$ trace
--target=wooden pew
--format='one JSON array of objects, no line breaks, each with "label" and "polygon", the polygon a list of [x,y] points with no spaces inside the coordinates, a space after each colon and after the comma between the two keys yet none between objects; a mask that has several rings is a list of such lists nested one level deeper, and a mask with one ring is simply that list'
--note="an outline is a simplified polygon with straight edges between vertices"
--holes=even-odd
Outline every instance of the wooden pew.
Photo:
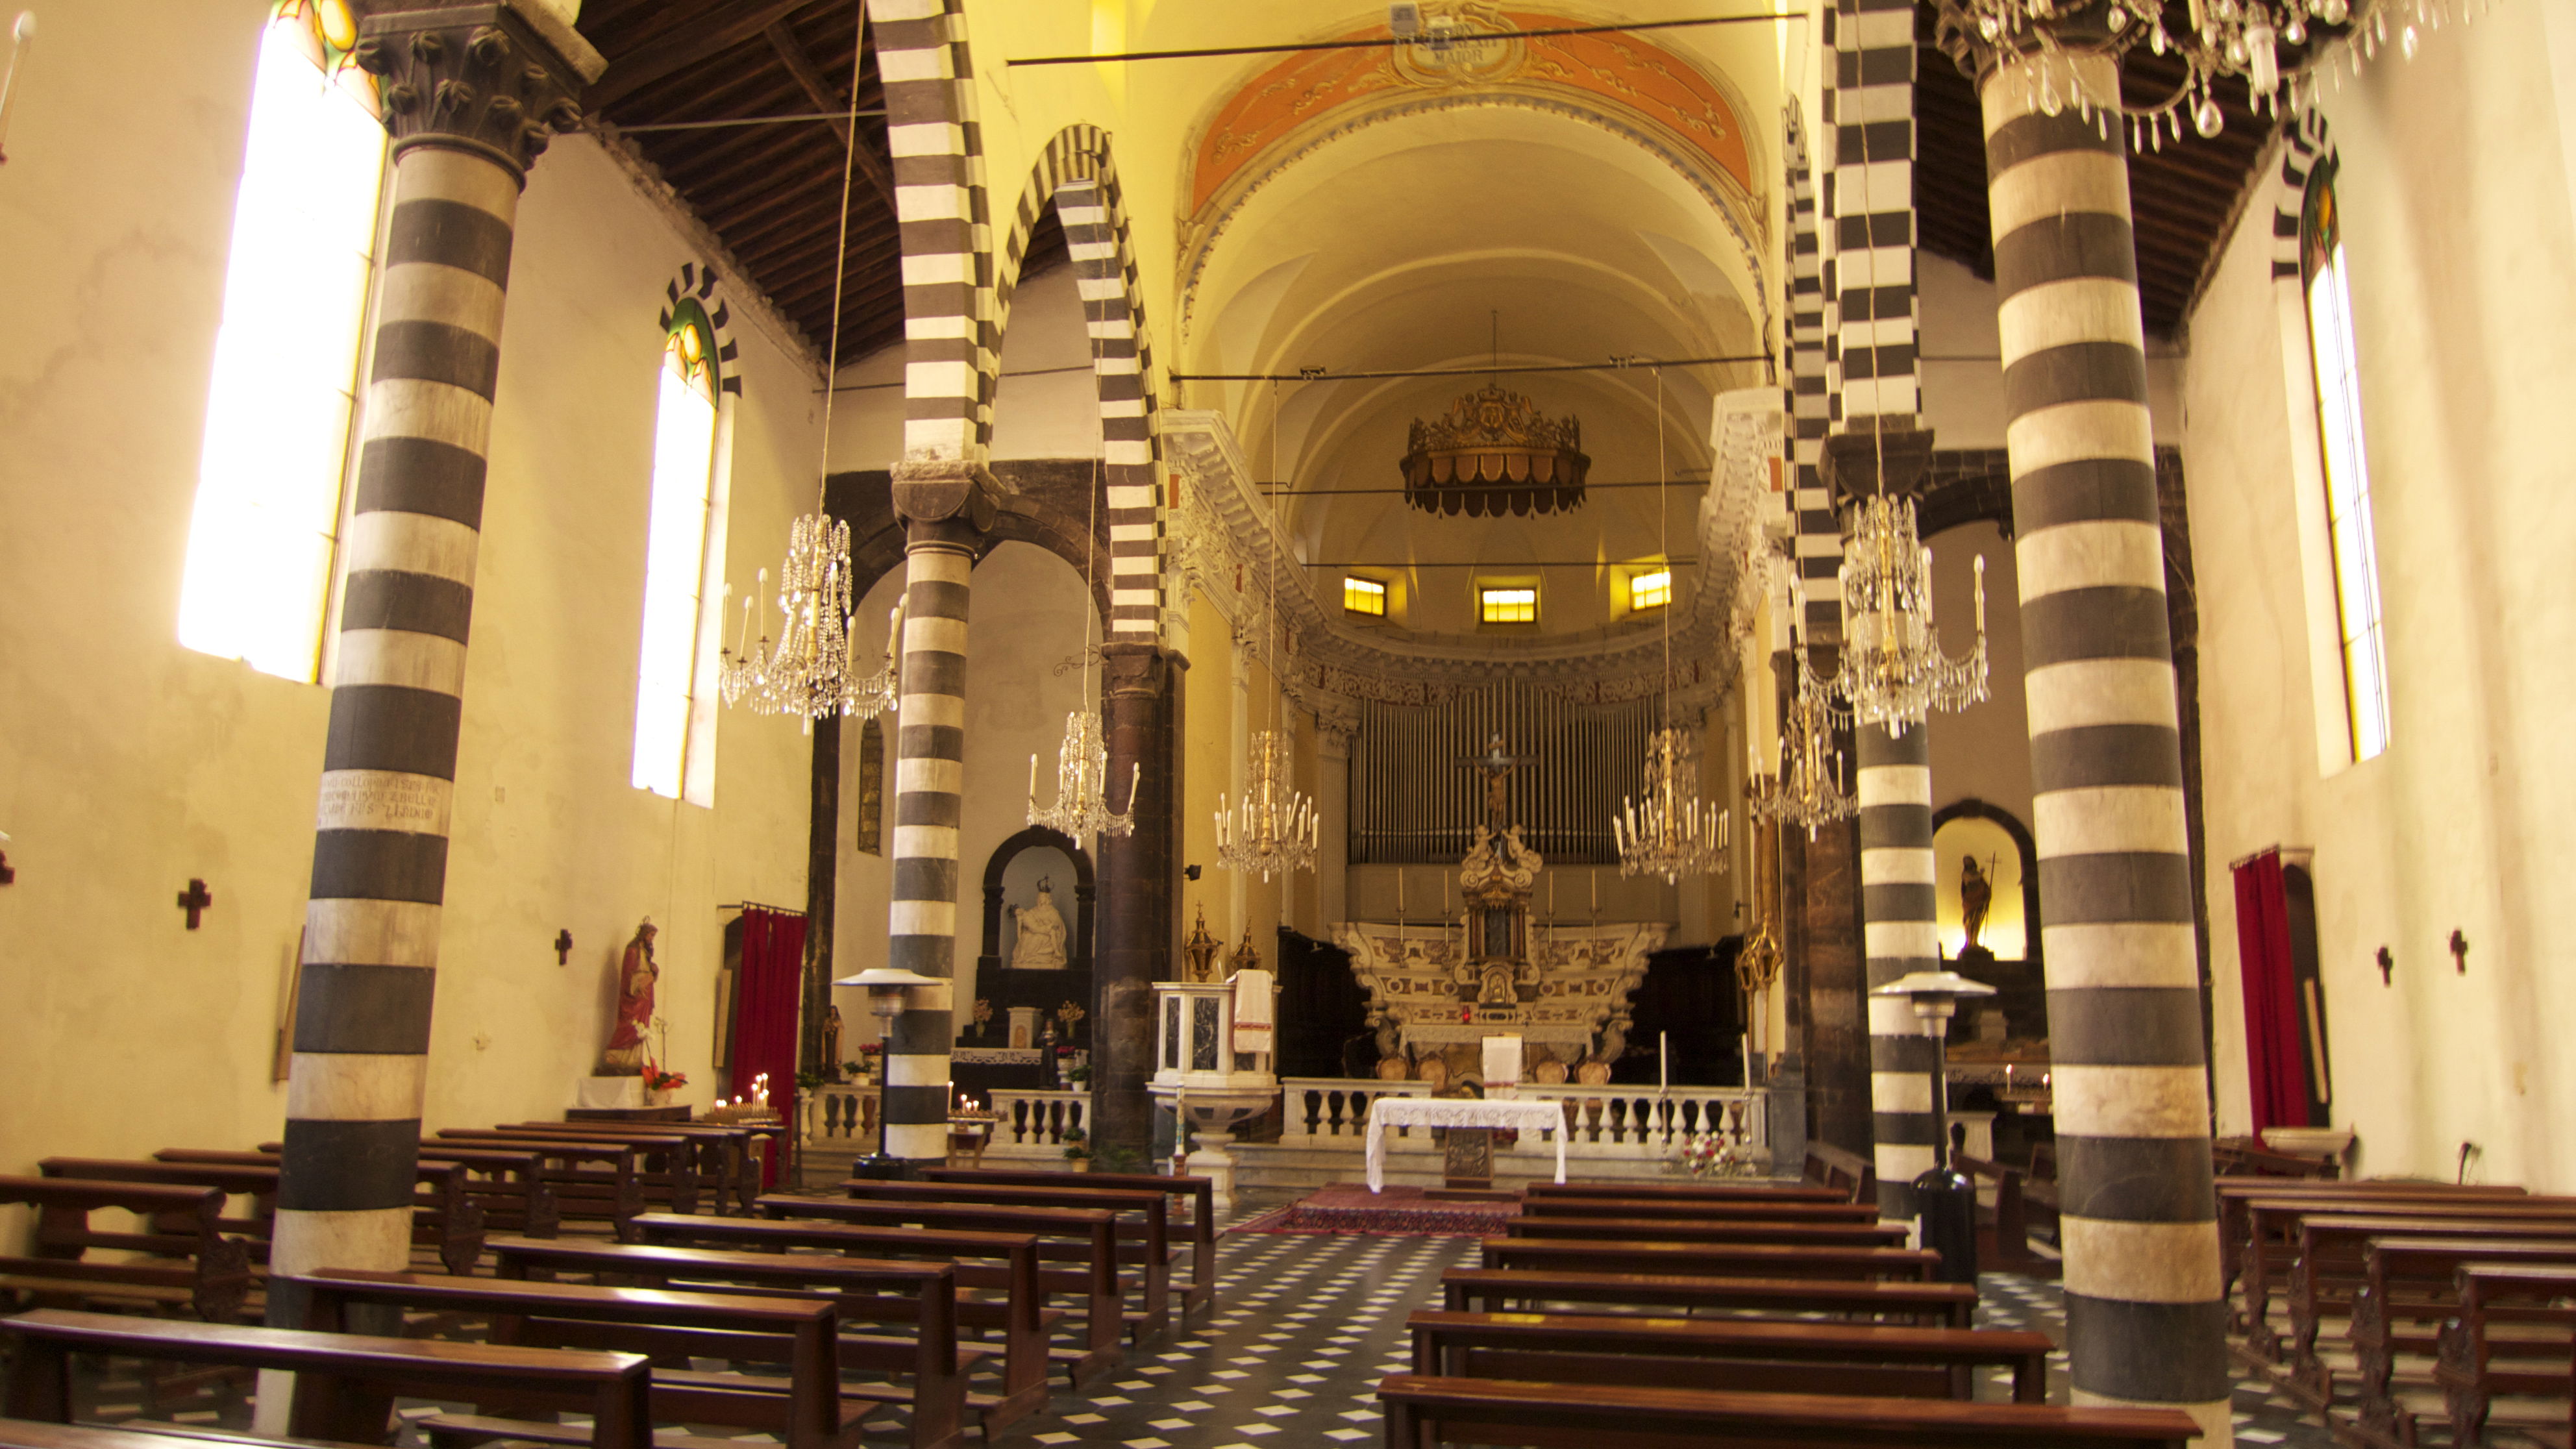
[{"label": "wooden pew", "polygon": [[2310,1201],[2331,1204],[2357,1198],[2394,1201],[2416,1199],[2435,1202],[2525,1196],[2522,1187],[2456,1187],[2448,1184],[2396,1181],[2331,1182],[2289,1181],[2272,1177],[2217,1178],[2216,1183],[2223,1283],[2231,1292],[2241,1279],[2251,1250],[2252,1226],[2248,1208],[2253,1201]]},{"label": "wooden pew", "polygon": [[1848,1191],[1824,1186],[1785,1187],[1746,1182],[1611,1182],[1578,1180],[1566,1183],[1530,1183],[1524,1190],[1525,1201],[1553,1198],[1612,1197],[1707,1201],[1735,1201],[1765,1203],[1851,1203]]},{"label": "wooden pew", "polygon": [[1146,1173],[1080,1173],[1038,1170],[983,1168],[958,1169],[929,1168],[919,1174],[923,1181],[1055,1188],[1071,1192],[1122,1191],[1159,1191],[1190,1203],[1190,1217],[1170,1225],[1175,1237],[1186,1227],[1192,1250],[1192,1271],[1187,1285],[1174,1285],[1183,1299],[1183,1316],[1215,1304],[1218,1249],[1212,1179],[1199,1175],[1170,1176]]},{"label": "wooden pew", "polygon": [[2527,1396],[2541,1402],[2520,1404],[2511,1418],[2516,1427],[2576,1431],[2576,1359],[2571,1359],[2571,1344],[2576,1344],[2576,1307],[2566,1306],[2576,1295],[2576,1266],[2474,1263],[2459,1268],[2456,1279],[2457,1311],[2441,1328],[2435,1381],[2442,1390],[2454,1447],[2482,1445],[2499,1396]]},{"label": "wooden pew", "polygon": [[2447,1216],[2307,1216],[2300,1221],[2298,1254],[2291,1266],[2284,1298],[2289,1327],[2285,1352],[2276,1345],[2275,1352],[2291,1364],[2294,1377],[2325,1393],[2330,1384],[2316,1345],[2327,1320],[2348,1315],[2354,1299],[2367,1281],[2367,1244],[2411,1237],[2484,1237],[2500,1242],[2556,1240],[2576,1244],[2576,1208],[2563,1218],[2492,1222]]},{"label": "wooden pew", "polygon": [[[2576,1264],[2576,1242],[2509,1239],[2509,1228],[2489,1227],[2479,1236],[2373,1237],[2364,1244],[2365,1280],[2353,1299],[2348,1333],[2356,1363],[2353,1387],[2363,1428],[2390,1440],[2400,1435],[2396,1382],[2401,1359],[2430,1360],[2437,1356],[2439,1323],[2457,1314],[2457,1272],[2468,1263],[2495,1263],[2510,1266]],[[2431,1363],[2425,1362],[2420,1378],[2431,1383]]]},{"label": "wooden pew", "polygon": [[[474,1171],[468,1164],[424,1160],[417,1165],[416,1182],[423,1192],[415,1198],[414,1245],[433,1249],[442,1265],[453,1274],[469,1274],[479,1258],[488,1218],[483,1196],[475,1191]],[[276,1166],[280,1160],[276,1154],[202,1149],[163,1149],[153,1155],[156,1163],[234,1167]],[[253,1256],[265,1263],[265,1246],[258,1246]]]},{"label": "wooden pew", "polygon": [[2303,1198],[2245,1200],[2242,1207],[2250,1228],[2241,1286],[2241,1324],[2251,1350],[2270,1361],[2281,1361],[2284,1337],[2269,1321],[2273,1293],[2289,1289],[2290,1272],[2298,1260],[2303,1224],[2312,1217],[2372,1218],[2390,1222],[2491,1221],[2543,1224],[2576,1221],[2576,1199],[2517,1198],[2508,1202],[2371,1198],[2322,1201]]},{"label": "wooden pew", "polygon": [[688,1141],[694,1154],[696,1179],[707,1191],[710,1208],[720,1214],[751,1211],[750,1204],[760,1193],[760,1160],[749,1128],[719,1123],[653,1123],[640,1125],[571,1120],[503,1124],[494,1129],[504,1133],[554,1137],[576,1134],[593,1140],[634,1141],[678,1137]]},{"label": "wooden pew", "polygon": [[2266,1147],[2255,1137],[2217,1138],[2212,1145],[2213,1166],[2219,1175],[2227,1177],[2268,1177],[2322,1181],[2339,1181],[2339,1170],[2335,1164],[2323,1158],[2308,1158],[2274,1151]]},{"label": "wooden pew", "polygon": [[[902,1292],[919,1304],[918,1336],[909,1341],[840,1336],[833,1298],[610,1287],[426,1275],[325,1271],[303,1281],[312,1294],[309,1327],[336,1331],[354,1304],[489,1318],[493,1341],[525,1346],[635,1352],[679,1366],[652,1370],[652,1403],[657,1419],[729,1426],[778,1434],[790,1449],[854,1449],[868,1416],[896,1403],[911,1407],[911,1449],[955,1449],[963,1435],[963,1382],[952,1316],[955,1281],[942,1264],[865,1263],[879,1286]],[[501,1438],[564,1443],[565,1429],[443,1414],[421,1425],[436,1444],[471,1444]],[[785,1365],[786,1378],[700,1372],[687,1367],[691,1357]],[[885,1373],[908,1384],[844,1384],[843,1371]],[[685,1449],[666,1434],[662,1449]]]},{"label": "wooden pew", "polygon": [[615,1231],[626,1220],[647,1209],[646,1196],[638,1165],[643,1154],[636,1144],[520,1137],[474,1129],[446,1129],[424,1144],[424,1156],[433,1148],[530,1153],[539,1159],[544,1180],[553,1195],[560,1220],[606,1222]]},{"label": "wooden pew", "polygon": [[[419,1161],[462,1165],[469,1174],[469,1189],[484,1209],[484,1230],[550,1237],[560,1230],[562,1212],[543,1155],[511,1147],[479,1148],[428,1138],[418,1146]],[[282,1143],[264,1141],[254,1151],[274,1161],[282,1158]],[[157,1156],[174,1161],[192,1160],[193,1149],[167,1149]]]},{"label": "wooden pew", "polygon": [[751,1202],[765,1189],[764,1169],[783,1165],[791,1130],[785,1122],[716,1122],[695,1120],[671,1122],[630,1122],[584,1114],[586,1109],[572,1109],[557,1125],[591,1126],[616,1125],[647,1131],[718,1132],[737,1137],[742,1143],[743,1171],[736,1197],[742,1211],[748,1214]]},{"label": "wooden pew", "polygon": [[[697,1166],[697,1145],[684,1135],[668,1133],[640,1136],[586,1134],[579,1124],[563,1124],[559,1132],[524,1129],[441,1129],[440,1138],[480,1145],[590,1146],[627,1149],[632,1164],[628,1171],[643,1205],[682,1212],[697,1211],[703,1186]],[[588,1186],[600,1191],[611,1185],[587,1172]],[[569,1204],[572,1194],[559,1186],[559,1192]]]},{"label": "wooden pew", "polygon": [[1839,1193],[1843,1202],[1867,1203],[1874,1201],[1876,1192],[1875,1165],[1870,1159],[1826,1143],[1811,1141],[1807,1146],[1802,1167],[1802,1180]]},{"label": "wooden pew", "polygon": [[[966,1405],[990,1433],[1046,1406],[1049,1331],[1065,1314],[1045,1307],[1034,1235],[870,1228],[841,1224],[732,1219],[710,1234],[708,1218],[647,1214],[636,1219],[646,1245],[499,1238],[492,1244],[500,1277],[525,1277],[531,1272],[572,1271],[634,1279],[645,1287],[710,1283],[769,1291],[830,1292],[840,1300],[844,1321],[910,1324],[918,1312],[908,1301],[882,1294],[845,1253],[868,1259],[923,1257],[952,1264],[959,1288],[1000,1293],[999,1299],[959,1299],[955,1311],[959,1327],[1000,1333],[1002,1348],[1002,1391],[997,1394],[968,1391]],[[757,1251],[672,1246],[657,1240],[736,1242]]]},{"label": "wooden pew", "polygon": [[[0,1176],[0,1204],[28,1204],[37,1212],[28,1256],[0,1256],[0,1291],[13,1291],[38,1305],[68,1307],[97,1301],[158,1312],[183,1310],[214,1324],[238,1318],[252,1283],[248,1245],[219,1231],[225,1195],[216,1188],[56,1178]],[[99,1229],[89,1222],[90,1213],[109,1209],[126,1211],[144,1220],[141,1232]],[[168,1261],[109,1262],[85,1257],[91,1248],[149,1254]]]},{"label": "wooden pew", "polygon": [[1568,1445],[1616,1445],[1623,1449],[1703,1449],[1713,1442],[1829,1449],[2184,1449],[2199,1432],[2190,1416],[2171,1410],[2106,1409],[1617,1386],[1587,1386],[1399,1374],[1380,1381],[1388,1449],[1427,1449],[1434,1445],[1462,1444],[1561,1449]]},{"label": "wooden pew", "polygon": [[1626,1240],[1555,1240],[1489,1236],[1482,1240],[1481,1267],[1683,1274],[1692,1276],[1931,1280],[1939,1260],[1930,1250],[1878,1247],[1684,1243]]},{"label": "wooden pew", "polygon": [[[1139,1307],[1127,1314],[1127,1322],[1137,1344],[1165,1330],[1170,1324],[1169,1270],[1172,1257],[1168,1227],[1168,1199],[1159,1191],[1094,1190],[1081,1194],[1078,1202],[1056,1189],[946,1182],[892,1182],[856,1179],[841,1184],[849,1200],[895,1204],[937,1203],[1044,1208],[1069,1207],[1108,1210],[1120,1218],[1113,1230],[1118,1264],[1139,1267]],[[1133,1224],[1125,1220],[1131,1214],[1139,1221]]]},{"label": "wooden pew", "polygon": [[1812,1246],[1903,1246],[1911,1230],[1902,1224],[1856,1223],[1784,1223],[1767,1221],[1719,1222],[1627,1217],[1523,1217],[1506,1220],[1507,1236],[1551,1240],[1593,1240],[1602,1239],[1739,1244],[1770,1244]]},{"label": "wooden pew", "polygon": [[39,1309],[0,1322],[15,1351],[0,1409],[6,1417],[63,1423],[71,1417],[72,1365],[75,1355],[104,1354],[155,1361],[290,1371],[298,1376],[288,1432],[295,1437],[369,1444],[384,1442],[393,1401],[398,1395],[477,1403],[487,1396],[535,1400],[593,1416],[593,1426],[581,1441],[597,1449],[654,1449],[647,1359],[638,1355],[401,1339]]},{"label": "wooden pew", "polygon": [[1981,1200],[1976,1209],[1979,1231],[1979,1261],[1992,1269],[2039,1273],[2055,1277],[2059,1265],[2032,1252],[2029,1245],[2029,1215],[2021,1170],[1954,1150],[1950,1155],[1951,1166],[1977,1184],[1992,1183],[1993,1199],[1991,1206]]},{"label": "wooden pew", "polygon": [[[177,1449],[173,1437],[201,1437],[172,1425],[152,1421],[136,1427],[112,1427],[88,1424],[50,1423],[31,1420],[0,1418],[0,1449]],[[228,1433],[202,1436],[237,1445],[271,1446],[275,1449],[309,1449],[296,1441],[262,1439]]]},{"label": "wooden pew", "polygon": [[1656,1274],[1466,1268],[1452,1268],[1443,1273],[1444,1306],[1451,1311],[1537,1311],[1537,1306],[1565,1303],[1669,1310],[1711,1308],[1790,1316],[1824,1311],[1857,1319],[1965,1329],[1973,1326],[1979,1299],[1975,1285],[1903,1281],[1704,1277]]},{"label": "wooden pew", "polygon": [[[1114,1213],[1101,1209],[1052,1209],[964,1204],[907,1204],[795,1198],[772,1194],[760,1199],[769,1240],[784,1245],[797,1243],[783,1232],[847,1226],[879,1231],[911,1229],[1033,1235],[1042,1240],[1037,1247],[1041,1300],[1059,1293],[1081,1302],[1082,1340],[1079,1346],[1049,1350],[1052,1360],[1063,1365],[1074,1386],[1123,1362],[1122,1336],[1131,1320],[1121,1307],[1130,1279],[1118,1271]],[[735,1223],[690,1230],[676,1222],[644,1228],[668,1241],[747,1244],[762,1235],[738,1231]],[[1047,1262],[1072,1263],[1068,1268],[1045,1268]]]},{"label": "wooden pew", "polygon": [[2046,1403],[2047,1357],[2058,1345],[2038,1332],[1744,1320],[1673,1320],[1611,1315],[1504,1314],[1423,1310],[1409,1316],[1415,1374],[1575,1384],[1689,1385],[1695,1388],[1788,1393],[1974,1399],[1974,1369],[1999,1366],[2012,1372],[2015,1402]]},{"label": "wooden pew", "polygon": [[1628,1197],[1605,1195],[1599,1197],[1529,1197],[1520,1204],[1519,1217],[1618,1217],[1717,1222],[1754,1222],[1877,1223],[1877,1208],[1873,1205],[1796,1201],[1776,1203],[1734,1199],[1691,1200],[1656,1197]]}]

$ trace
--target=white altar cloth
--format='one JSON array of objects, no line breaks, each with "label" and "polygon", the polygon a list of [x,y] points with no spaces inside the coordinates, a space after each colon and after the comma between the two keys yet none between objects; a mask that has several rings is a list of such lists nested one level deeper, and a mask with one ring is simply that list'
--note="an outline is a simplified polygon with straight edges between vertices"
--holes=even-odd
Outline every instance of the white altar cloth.
[{"label": "white altar cloth", "polygon": [[1565,1183],[1565,1138],[1563,1109],[1557,1100],[1516,1100],[1385,1096],[1371,1102],[1365,1141],[1366,1181],[1372,1192],[1382,1192],[1385,1161],[1384,1134],[1393,1127],[1439,1127],[1510,1128],[1529,1133],[1553,1131],[1556,1156],[1556,1183]]}]

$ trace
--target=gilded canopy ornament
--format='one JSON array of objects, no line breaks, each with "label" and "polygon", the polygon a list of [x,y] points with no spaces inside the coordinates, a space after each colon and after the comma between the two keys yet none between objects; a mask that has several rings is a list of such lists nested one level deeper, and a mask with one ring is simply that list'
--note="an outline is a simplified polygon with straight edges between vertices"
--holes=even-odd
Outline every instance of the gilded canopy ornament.
[{"label": "gilded canopy ornament", "polygon": [[1569,511],[1582,502],[1589,458],[1581,452],[1579,420],[1571,415],[1554,421],[1541,414],[1531,398],[1492,384],[1459,397],[1444,418],[1414,420],[1402,466],[1408,500],[1426,512],[1476,516]]}]

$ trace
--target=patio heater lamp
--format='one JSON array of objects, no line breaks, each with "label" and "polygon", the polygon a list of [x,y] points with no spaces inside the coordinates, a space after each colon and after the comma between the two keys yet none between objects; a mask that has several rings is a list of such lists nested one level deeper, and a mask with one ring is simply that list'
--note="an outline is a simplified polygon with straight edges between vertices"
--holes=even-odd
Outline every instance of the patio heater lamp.
[{"label": "patio heater lamp", "polygon": [[1907,999],[1933,1045],[1932,1090],[1934,1166],[1913,1182],[1918,1204],[1918,1235],[1921,1245],[1939,1252],[1941,1260],[1940,1278],[1953,1283],[1977,1282],[1976,1201],[1973,1183],[1950,1166],[1947,1112],[1946,1033],[1959,999],[1992,996],[1996,988],[1948,970],[1913,972],[1872,990],[1872,996]]},{"label": "patio heater lamp", "polygon": [[[835,980],[832,985],[866,988],[872,1012],[880,1021],[880,1041],[890,1041],[893,1022],[905,1009],[908,988],[945,985],[947,980],[893,967],[873,967],[852,976]],[[852,1174],[860,1179],[899,1180],[912,1176],[910,1164],[885,1152],[889,1118],[887,1107],[892,1086],[890,1070],[880,1090],[878,1151],[853,1163]],[[886,1063],[890,1069],[893,1059],[889,1052]]]}]

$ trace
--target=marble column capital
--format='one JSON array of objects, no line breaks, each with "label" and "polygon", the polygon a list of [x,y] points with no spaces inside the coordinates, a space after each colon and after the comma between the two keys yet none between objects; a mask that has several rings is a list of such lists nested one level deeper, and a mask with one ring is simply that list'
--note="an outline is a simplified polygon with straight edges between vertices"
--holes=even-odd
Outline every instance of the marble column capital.
[{"label": "marble column capital", "polygon": [[1102,646],[1102,691],[1106,698],[1160,698],[1166,693],[1170,674],[1164,667],[1165,651],[1154,644],[1139,642],[1110,642]]},{"label": "marble column capital", "polygon": [[533,0],[502,0],[496,3],[381,9],[365,16],[354,56],[357,65],[382,81],[383,116],[397,151],[424,145],[463,150],[483,156],[521,178],[556,133],[579,124],[578,94],[606,68],[606,61],[580,34]]},{"label": "marble column capital", "polygon": [[1903,498],[1915,495],[1929,472],[1935,437],[1931,429],[1885,429],[1844,432],[1825,439],[1822,471],[1838,505],[1882,493]]},{"label": "marble column capital", "polygon": [[965,460],[938,458],[908,458],[897,462],[892,470],[891,487],[893,509],[898,518],[910,525],[912,537],[920,538],[924,525],[939,524],[979,536],[992,530],[1006,489],[983,465]]}]

